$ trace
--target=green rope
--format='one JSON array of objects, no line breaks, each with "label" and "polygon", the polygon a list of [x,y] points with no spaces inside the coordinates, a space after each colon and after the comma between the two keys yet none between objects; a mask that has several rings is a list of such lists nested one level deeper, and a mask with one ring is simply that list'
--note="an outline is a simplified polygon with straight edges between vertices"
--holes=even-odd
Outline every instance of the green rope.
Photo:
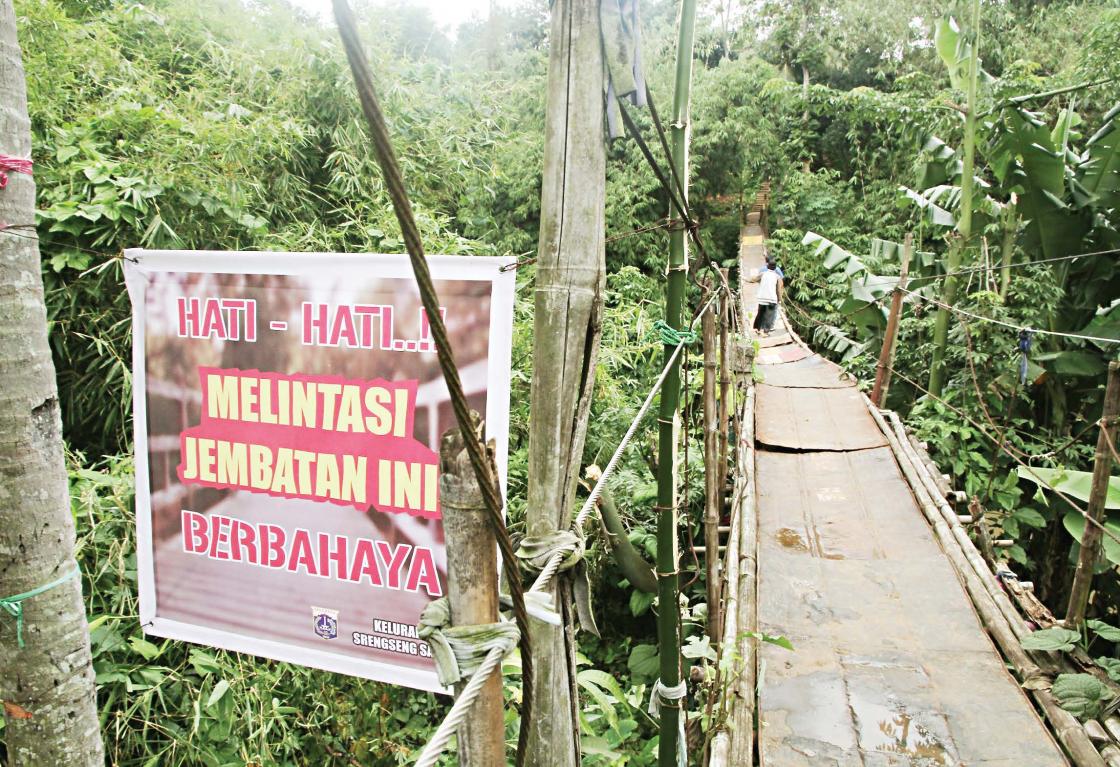
[{"label": "green rope", "polygon": [[75,570],[45,585],[36,588],[30,591],[12,596],[0,598],[0,608],[16,619],[17,639],[19,648],[23,649],[25,645],[22,632],[23,628],[23,607],[22,602],[46,592],[58,586],[79,575],[79,570]]},{"label": "green rope", "polygon": [[695,332],[689,329],[679,330],[675,329],[663,320],[656,320],[653,325],[653,331],[658,334],[663,344],[667,346],[677,346],[683,344],[687,345],[694,343],[699,339],[699,335]]}]

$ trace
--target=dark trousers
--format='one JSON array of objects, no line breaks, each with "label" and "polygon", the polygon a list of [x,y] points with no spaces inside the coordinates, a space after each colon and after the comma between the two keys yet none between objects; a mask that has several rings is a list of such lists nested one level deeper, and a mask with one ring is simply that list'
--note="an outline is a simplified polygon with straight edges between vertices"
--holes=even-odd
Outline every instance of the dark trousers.
[{"label": "dark trousers", "polygon": [[776,304],[759,303],[756,316],[754,320],[753,327],[756,331],[765,331],[769,332],[773,327],[776,318],[777,308]]}]

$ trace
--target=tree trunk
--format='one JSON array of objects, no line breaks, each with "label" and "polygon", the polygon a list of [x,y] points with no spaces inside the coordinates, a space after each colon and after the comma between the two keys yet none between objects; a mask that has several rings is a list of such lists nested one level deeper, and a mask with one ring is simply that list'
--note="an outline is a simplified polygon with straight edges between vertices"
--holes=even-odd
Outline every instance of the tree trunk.
[{"label": "tree trunk", "polygon": [[[808,137],[810,112],[809,107],[809,90],[810,80],[809,71],[806,65],[802,62],[801,66],[802,74],[802,95],[803,103],[802,124],[805,140],[807,143]],[[802,163],[802,170],[805,174],[810,172],[810,163],[808,146],[804,148],[805,154]]]},{"label": "tree trunk", "polygon": [[[598,346],[605,276],[604,225],[605,187],[605,147],[602,91],[603,63],[598,3],[591,0],[555,0],[552,13],[540,239],[535,289],[534,366],[531,394],[527,532],[534,537],[569,527],[586,433]],[[536,675],[534,713],[526,763],[535,767],[570,767],[580,762],[578,700],[573,673],[575,647],[571,627],[571,591],[560,578],[557,588],[557,606],[565,617],[564,628],[534,622],[532,645]]]},{"label": "tree trunk", "polygon": [[928,388],[934,397],[941,395],[946,376],[943,364],[947,343],[950,309],[955,304],[958,287],[958,278],[955,273],[959,270],[964,255],[971,243],[974,180],[975,140],[977,117],[977,85],[980,66],[979,54],[980,36],[980,0],[973,0],[972,29],[972,53],[969,66],[962,165],[961,190],[956,233],[948,253],[946,271],[950,275],[944,280],[941,299],[944,306],[938,309],[935,320],[933,347]]},{"label": "tree trunk", "polygon": [[[54,369],[49,348],[38,244],[34,236],[19,236],[0,232],[0,598],[23,594],[76,571],[74,527],[70,509]],[[30,716],[8,716],[3,734],[10,767],[105,765],[97,715],[88,630],[79,579],[75,577],[22,602],[24,648],[18,646],[16,620],[0,610],[0,700],[8,713],[22,709]],[[31,140],[24,78],[12,0],[0,1],[0,152],[19,158],[30,158]],[[35,186],[31,176],[10,171],[8,186],[0,192],[0,219],[11,224],[34,223]]]}]

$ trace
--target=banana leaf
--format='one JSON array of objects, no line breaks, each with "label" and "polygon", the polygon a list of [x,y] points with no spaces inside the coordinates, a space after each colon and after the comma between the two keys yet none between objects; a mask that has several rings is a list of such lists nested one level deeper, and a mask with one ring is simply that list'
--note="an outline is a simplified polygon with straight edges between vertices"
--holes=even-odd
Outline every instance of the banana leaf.
[{"label": "banana leaf", "polygon": [[[1018,476],[1033,483],[1046,490],[1056,490],[1073,499],[1088,503],[1092,477],[1092,472],[1021,466],[1018,470]],[[1120,477],[1112,476],[1110,480],[1105,505],[1105,509],[1120,510]]]}]

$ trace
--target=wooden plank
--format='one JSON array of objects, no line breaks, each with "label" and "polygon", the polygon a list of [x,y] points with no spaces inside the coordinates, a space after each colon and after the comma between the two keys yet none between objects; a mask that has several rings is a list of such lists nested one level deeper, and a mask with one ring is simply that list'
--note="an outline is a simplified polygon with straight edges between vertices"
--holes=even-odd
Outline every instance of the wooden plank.
[{"label": "wooden plank", "polygon": [[760,382],[773,386],[796,388],[846,388],[855,386],[855,382],[838,366],[816,355],[811,355],[797,361],[778,365],[770,365],[758,371],[762,378]]},{"label": "wooden plank", "polygon": [[864,406],[859,391],[854,388],[817,389],[789,388],[759,384],[756,419],[758,440],[763,445],[803,450],[856,450],[886,446],[887,441]]},{"label": "wooden plank", "polygon": [[764,644],[759,659],[766,669],[759,698],[759,764],[777,767],[820,765],[953,765],[1016,764],[1048,767],[1066,764],[982,629],[969,600],[918,509],[888,447],[850,452],[794,453],[758,450],[759,568],[759,630],[791,639],[794,652]]}]

